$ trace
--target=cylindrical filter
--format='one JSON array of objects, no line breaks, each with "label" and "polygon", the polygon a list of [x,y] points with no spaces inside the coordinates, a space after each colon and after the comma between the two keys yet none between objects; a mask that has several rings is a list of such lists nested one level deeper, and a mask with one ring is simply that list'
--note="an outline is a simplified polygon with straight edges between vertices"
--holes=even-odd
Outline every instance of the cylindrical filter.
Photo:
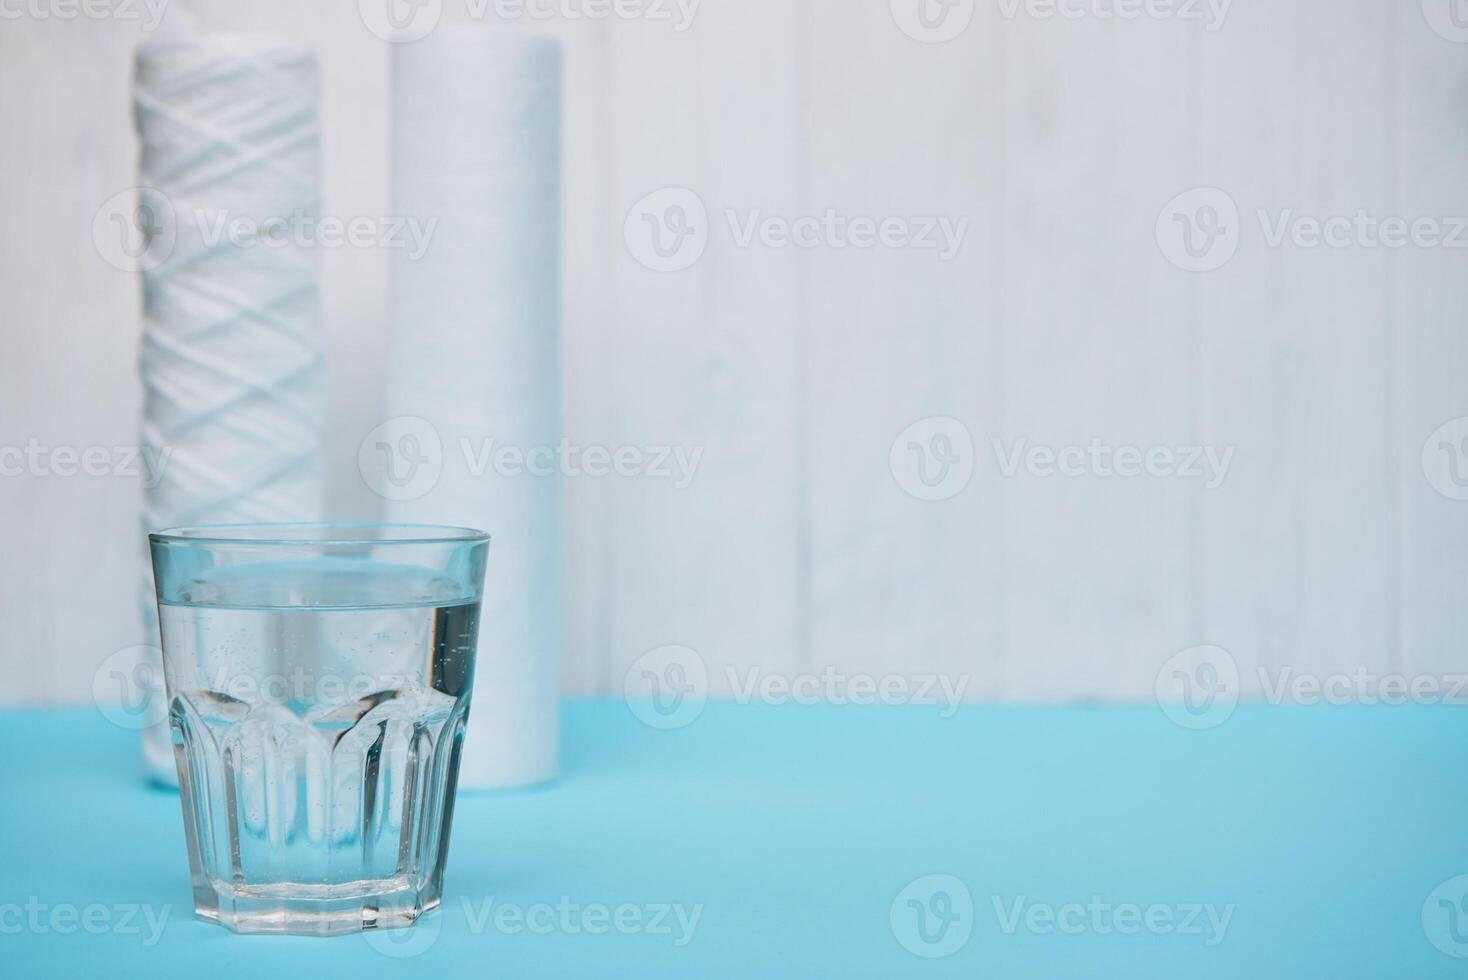
[{"label": "cylindrical filter", "polygon": [[557,775],[558,717],[560,492],[556,452],[560,442],[560,149],[561,55],[557,43],[492,24],[441,30],[393,50],[393,191],[396,216],[433,230],[424,254],[395,253],[393,270],[387,425],[363,445],[364,475],[372,464],[398,468],[367,479],[387,498],[390,519],[472,526],[492,533],[473,699],[459,784],[468,788],[508,788],[546,781]]},{"label": "cylindrical filter", "polygon": [[[141,144],[138,214],[148,245],[141,259],[144,301],[140,371],[145,394],[142,434],[143,451],[163,461],[145,489],[144,524],[147,531],[188,524],[317,520],[323,507],[322,440],[323,341],[319,321],[319,264],[312,239],[320,201],[319,68],[311,51],[257,39],[189,35],[145,44],[137,51],[134,113]],[[176,782],[166,715],[144,733],[145,759],[153,779]],[[144,561],[143,611],[153,647],[159,643],[150,565]]]}]

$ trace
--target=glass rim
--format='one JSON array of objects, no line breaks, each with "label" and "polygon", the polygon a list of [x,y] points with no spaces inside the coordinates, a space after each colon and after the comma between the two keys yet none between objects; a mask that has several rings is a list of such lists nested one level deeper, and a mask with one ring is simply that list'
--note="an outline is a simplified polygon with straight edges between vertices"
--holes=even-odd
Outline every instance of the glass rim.
[{"label": "glass rim", "polygon": [[426,524],[358,522],[264,522],[254,523],[186,525],[149,532],[148,539],[153,544],[185,546],[274,547],[365,547],[409,545],[458,545],[490,542],[491,535],[474,528]]}]

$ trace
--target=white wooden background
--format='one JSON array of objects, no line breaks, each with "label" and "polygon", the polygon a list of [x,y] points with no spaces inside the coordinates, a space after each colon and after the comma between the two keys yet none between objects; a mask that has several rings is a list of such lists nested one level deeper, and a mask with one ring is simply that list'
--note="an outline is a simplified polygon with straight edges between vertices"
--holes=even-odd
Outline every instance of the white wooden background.
[{"label": "white wooden background", "polygon": [[[577,444],[703,446],[703,467],[689,490],[638,480],[570,480],[567,491],[565,691],[619,693],[627,665],[653,646],[687,643],[707,659],[715,691],[727,689],[725,668],[971,674],[970,696],[1009,699],[1146,698],[1169,655],[1203,642],[1228,648],[1249,677],[1255,664],[1315,671],[1446,671],[1459,667],[1468,614],[1468,506],[1434,492],[1419,463],[1423,441],[1445,420],[1468,415],[1468,254],[1459,249],[1267,248],[1252,213],[1468,216],[1468,49],[1428,27],[1433,0],[1236,0],[1219,31],[1179,20],[1042,19],[981,0],[966,31],[947,44],[921,44],[898,29],[889,0],[702,0],[690,30],[640,20],[548,21],[566,45],[566,422]],[[98,205],[135,181],[128,80],[137,22],[0,19],[0,445],[123,445],[135,439],[138,284],[100,261],[88,234]],[[138,490],[128,478],[0,477],[0,702],[86,700],[98,663],[141,638],[135,611]],[[364,28],[354,1],[194,4],[212,24],[274,33],[316,45],[324,63],[328,214],[386,214],[388,47]],[[386,254],[349,248],[325,256],[335,514],[371,520],[378,506],[355,469],[358,442],[380,419]],[[722,216],[727,207],[795,217],[833,207],[846,216],[963,215],[972,223],[962,253],[947,264],[925,251],[735,248]],[[1187,479],[1001,478],[991,439],[1040,443],[1235,447],[1227,482],[1212,492]],[[1227,189],[1245,215],[1239,253],[1223,270],[1193,275],[1170,265],[1153,237],[1158,213],[1172,196],[1201,184]],[[622,225],[634,201],[666,185],[694,189],[714,216],[708,253],[683,273],[650,273],[628,253]],[[888,466],[897,433],[929,415],[960,418],[977,444],[974,480],[957,498],[929,504],[903,493]]]}]

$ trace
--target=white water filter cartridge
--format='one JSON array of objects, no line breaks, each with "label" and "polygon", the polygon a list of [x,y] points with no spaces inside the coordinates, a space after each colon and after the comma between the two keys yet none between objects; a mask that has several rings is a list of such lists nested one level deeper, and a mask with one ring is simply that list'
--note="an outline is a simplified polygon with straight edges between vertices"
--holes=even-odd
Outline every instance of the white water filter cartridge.
[{"label": "white water filter cartridge", "polygon": [[[137,52],[134,95],[136,123],[141,145],[138,214],[147,231],[147,248],[140,261],[144,300],[140,370],[144,393],[142,444],[147,457],[164,461],[144,491],[144,531],[190,524],[315,521],[321,518],[324,482],[320,458],[323,430],[323,342],[319,319],[319,263],[313,247],[291,231],[293,223],[314,220],[320,200],[319,68],[311,51],[262,39],[182,32],[146,43]],[[177,783],[162,691],[161,661],[152,664],[154,723],[144,730],[144,759],[151,779]],[[142,547],[142,611],[153,649],[159,645],[151,566]]]},{"label": "white water filter cartridge", "polygon": [[[560,496],[556,467],[540,465],[559,444],[561,432],[560,349],[561,52],[557,42],[497,25],[436,29],[421,40],[394,46],[392,183],[395,215],[432,230],[422,254],[394,253],[386,424],[363,445],[363,466],[399,467],[369,480],[386,497],[389,520],[475,526],[492,535],[483,606],[473,699],[459,785],[471,789],[512,788],[550,780],[558,770],[558,715]],[[508,468],[494,462],[507,447],[527,464]]]}]

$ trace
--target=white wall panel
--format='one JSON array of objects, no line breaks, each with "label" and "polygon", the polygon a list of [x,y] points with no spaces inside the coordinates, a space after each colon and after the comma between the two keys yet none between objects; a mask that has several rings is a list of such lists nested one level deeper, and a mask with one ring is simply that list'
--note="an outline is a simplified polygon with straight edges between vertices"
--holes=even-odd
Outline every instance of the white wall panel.
[{"label": "white wall panel", "polygon": [[[618,694],[628,666],[647,649],[677,642],[700,651],[717,694],[748,670],[967,675],[971,696],[1006,699],[1149,698],[1158,666],[1179,649],[1211,642],[1229,649],[1254,695],[1259,669],[1453,671],[1468,620],[1468,505],[1433,489],[1421,450],[1438,425],[1468,415],[1462,380],[1468,361],[1460,249],[1270,246],[1257,216],[1468,216],[1463,106],[1468,94],[1468,46],[1435,32],[1418,3],[1236,0],[1216,31],[1199,21],[1037,18],[1027,4],[974,4],[972,22],[945,44],[909,37],[888,0],[703,0],[686,31],[667,21],[554,19],[539,25],[566,44],[566,435],[574,445],[702,452],[690,487],[654,477],[571,478],[566,489],[566,691]],[[134,181],[129,76],[137,23],[22,19],[0,25],[0,447],[128,445],[136,438],[137,283],[102,262],[90,238],[96,207]],[[97,664],[140,638],[133,601],[139,546],[135,480],[0,476],[1,702],[86,700]],[[388,46],[363,27],[355,2],[192,5],[207,24],[274,33],[318,47],[323,59],[328,212],[343,217],[386,213]],[[371,519],[379,505],[355,470],[359,440],[381,420],[386,254],[342,248],[324,256],[334,512]],[[1234,454],[1222,485],[1206,490],[1198,478],[1004,475],[998,446],[1205,447]],[[738,242],[744,221],[824,216],[968,221],[960,250],[947,262],[926,249]],[[1156,240],[1157,217],[1177,193],[1217,186],[1239,209],[1237,254],[1216,270],[1183,272]],[[973,477],[961,491],[930,502],[908,493],[888,458],[900,433],[929,417],[953,417],[972,442]],[[684,188],[703,209],[707,248],[686,268],[650,270],[624,227],[641,198]],[[444,20],[465,19],[467,5],[448,0]]]}]

